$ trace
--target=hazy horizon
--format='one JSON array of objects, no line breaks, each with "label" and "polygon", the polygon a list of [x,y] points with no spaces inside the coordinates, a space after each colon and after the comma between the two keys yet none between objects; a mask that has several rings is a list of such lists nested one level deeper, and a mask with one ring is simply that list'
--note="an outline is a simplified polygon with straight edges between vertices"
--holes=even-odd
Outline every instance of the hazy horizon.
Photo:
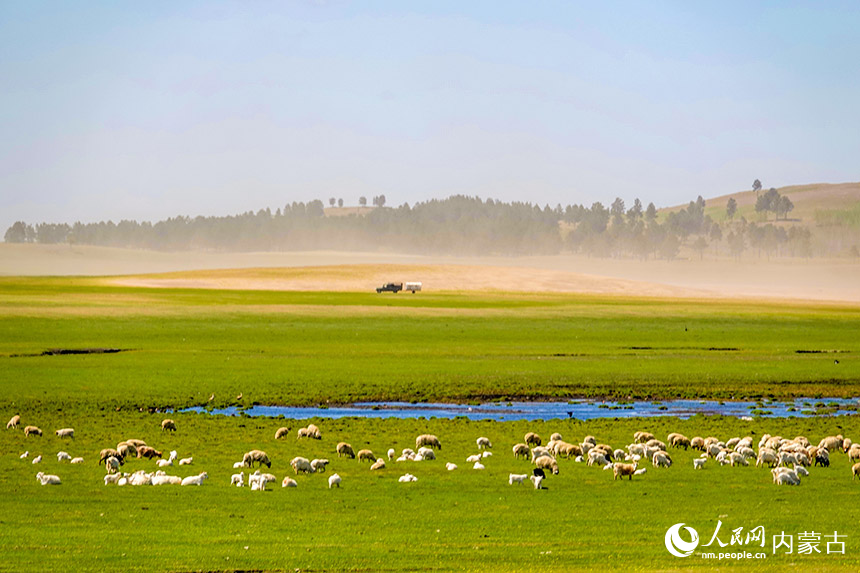
[{"label": "hazy horizon", "polygon": [[133,219],[155,221],[179,215],[228,215],[315,199],[343,198],[346,207],[384,193],[390,206],[459,194],[552,205],[640,199],[664,207],[749,189],[756,177],[767,187],[823,182],[857,181],[856,157],[860,155],[860,80],[853,71],[859,50],[860,6],[851,2],[754,4],[730,2],[714,6],[672,2],[649,4],[616,2],[597,5],[488,3],[413,5],[379,2],[189,3],[70,5],[58,3],[6,3],[0,6],[0,69],[5,81],[0,96],[0,229],[20,220],[35,223]]}]

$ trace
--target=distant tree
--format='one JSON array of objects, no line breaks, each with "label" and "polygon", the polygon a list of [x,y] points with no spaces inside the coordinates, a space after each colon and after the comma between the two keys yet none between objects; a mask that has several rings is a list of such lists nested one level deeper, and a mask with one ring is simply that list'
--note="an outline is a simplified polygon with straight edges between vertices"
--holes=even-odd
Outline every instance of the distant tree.
[{"label": "distant tree", "polygon": [[727,241],[730,252],[736,259],[739,259],[746,247],[746,243],[742,233],[736,233],[732,231],[727,237]]},{"label": "distant tree", "polygon": [[386,198],[384,194],[382,194],[377,197],[377,202],[376,204],[380,207],[384,207],[384,206],[386,202]]},{"label": "distant tree", "polygon": [[12,243],[18,243],[33,242],[36,236],[36,233],[32,226],[28,225],[22,221],[17,221],[7,229],[4,238],[5,242]]},{"label": "distant tree", "polygon": [[709,237],[712,243],[717,243],[721,241],[723,236],[722,231],[719,225],[715,224],[711,226],[711,229],[709,235]]},{"label": "distant tree", "polygon": [[643,217],[643,208],[640,199],[636,198],[633,205],[627,212],[627,218],[629,223],[634,224],[638,221]]},{"label": "distant tree", "polygon": [[728,200],[726,207],[726,214],[729,220],[732,220],[737,211],[737,201],[731,196]]},{"label": "distant tree", "polygon": [[620,226],[624,224],[625,206],[624,200],[620,198],[616,198],[612,204],[611,203],[610,212],[612,219],[613,226]]},{"label": "distant tree", "polygon": [[699,236],[692,244],[692,248],[698,252],[700,256],[700,260],[704,259],[703,258],[703,254],[709,245],[707,241],[703,236]]},{"label": "distant tree", "polygon": [[652,201],[647,207],[645,213],[645,219],[648,224],[652,223],[656,220],[657,216],[657,209]]},{"label": "distant tree", "polygon": [[333,197],[331,198],[329,198],[329,203],[332,208],[335,205],[336,201],[337,200]]},{"label": "distant tree", "polygon": [[680,248],[680,242],[677,236],[671,233],[668,233],[663,240],[659,247],[659,252],[661,257],[667,260],[674,260],[678,256]]},{"label": "distant tree", "polygon": [[786,196],[782,194],[776,202],[775,207],[775,212],[777,219],[781,213],[785,219],[787,219],[788,213],[793,210],[794,206],[793,202]]},{"label": "distant tree", "polygon": [[338,207],[342,208],[344,203],[344,200],[341,198],[339,198],[337,204],[338,202]]},{"label": "distant tree", "polygon": [[773,211],[775,214],[781,196],[775,188],[771,188],[766,193],[759,195],[756,201],[755,208],[755,212],[764,212],[765,214],[769,211]]},{"label": "distant tree", "polygon": [[365,207],[367,204],[367,199],[365,196],[361,196],[360,198],[359,196],[359,205],[363,207]]},{"label": "distant tree", "polygon": [[752,189],[758,196],[758,192],[762,189],[762,184],[759,179],[755,179],[752,185]]}]

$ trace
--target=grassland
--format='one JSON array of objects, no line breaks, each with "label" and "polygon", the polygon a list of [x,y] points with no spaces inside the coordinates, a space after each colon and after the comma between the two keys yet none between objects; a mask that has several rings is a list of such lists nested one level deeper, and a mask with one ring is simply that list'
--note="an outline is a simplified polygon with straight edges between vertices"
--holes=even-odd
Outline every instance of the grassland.
[{"label": "grassland", "polygon": [[[667,528],[681,521],[697,529],[706,544],[720,518],[722,541],[729,541],[731,528],[765,526],[767,560],[720,563],[723,568],[768,570],[791,565],[830,572],[860,567],[854,506],[859,492],[844,455],[835,456],[832,468],[814,470],[799,488],[775,488],[766,469],[717,467],[692,472],[693,451],[672,453],[677,465],[620,483],[607,472],[565,460],[545,491],[506,485],[508,472],[529,472],[529,463],[515,460],[509,450],[529,429],[547,436],[556,430],[572,442],[589,433],[618,448],[630,442],[634,430],[720,436],[805,435],[813,441],[835,432],[860,440],[857,417],[743,421],[726,418],[521,422],[499,423],[458,420],[319,420],[323,441],[273,440],[276,427],[305,425],[302,421],[173,413],[180,429],[174,436],[160,433],[161,415],[148,408],[200,404],[242,403],[311,404],[371,399],[454,400],[596,396],[673,397],[854,396],[860,387],[860,309],[851,305],[768,303],[504,293],[446,293],[401,297],[345,293],[156,289],[109,286],[96,279],[0,278],[0,414],[42,426],[44,438],[25,438],[20,431],[0,431],[0,546],[5,550],[0,570],[21,571],[119,569],[137,571],[284,570],[383,570],[566,571],[584,569],[672,570],[715,567],[699,555],[680,560],[668,554],[662,542]],[[196,460],[192,466],[173,469],[178,476],[207,471],[211,479],[201,488],[105,488],[96,452],[132,436]],[[340,490],[328,491],[323,476],[298,476],[299,487],[259,493],[227,486],[233,463],[252,447],[269,451],[277,477],[287,474],[292,456],[328,457],[345,482]],[[337,460],[333,448],[340,439],[376,452],[413,446],[415,434],[435,432],[444,444],[438,460],[372,472],[354,460]],[[846,555],[774,555],[770,547],[772,534],[810,532],[846,535]],[[484,434],[497,446],[484,472],[471,470],[464,461]],[[126,349],[116,354],[42,355],[49,348],[100,348]],[[62,487],[42,487],[33,479],[37,469],[62,475]],[[54,455],[61,449],[86,458],[83,466],[59,465]],[[77,429],[74,442],[58,440],[51,431],[68,425]],[[39,467],[17,457],[24,450],[46,457]],[[153,463],[132,459],[127,469],[154,469]],[[406,470],[420,477],[415,484],[396,483]],[[445,472],[445,461],[457,462],[461,470]]]}]

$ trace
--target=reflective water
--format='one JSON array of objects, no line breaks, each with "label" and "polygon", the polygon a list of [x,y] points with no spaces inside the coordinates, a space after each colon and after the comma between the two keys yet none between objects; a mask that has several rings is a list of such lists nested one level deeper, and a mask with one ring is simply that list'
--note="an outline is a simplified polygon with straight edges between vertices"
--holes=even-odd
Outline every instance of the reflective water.
[{"label": "reflective water", "polygon": [[682,400],[621,402],[585,400],[565,402],[514,402],[473,405],[395,402],[357,403],[349,406],[311,407],[255,406],[244,410],[235,407],[208,410],[201,407],[195,407],[182,410],[236,416],[243,412],[250,416],[284,417],[291,419],[358,417],[371,418],[449,418],[464,417],[471,420],[511,421],[515,420],[578,419],[672,416],[685,419],[697,414],[711,415],[716,414],[739,417],[786,417],[790,416],[805,417],[816,415],[843,415],[855,412],[860,406],[858,399],[804,398],[790,401],[770,402],[758,402]]}]

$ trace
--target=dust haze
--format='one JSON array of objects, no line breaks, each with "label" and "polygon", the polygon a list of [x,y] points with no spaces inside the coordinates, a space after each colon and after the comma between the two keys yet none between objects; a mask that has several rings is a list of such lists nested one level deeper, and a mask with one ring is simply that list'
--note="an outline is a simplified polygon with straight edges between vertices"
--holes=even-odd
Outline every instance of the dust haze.
[{"label": "dust haze", "polygon": [[336,291],[372,291],[386,281],[422,281],[425,291],[508,291],[697,298],[788,299],[816,301],[860,303],[860,264],[850,259],[731,260],[684,259],[669,261],[647,261],[595,258],[572,255],[497,257],[422,256],[391,253],[326,251],[230,253],[200,252],[165,252],[68,245],[0,244],[0,276],[71,276],[110,277],[111,283],[159,288],[166,287]]}]

